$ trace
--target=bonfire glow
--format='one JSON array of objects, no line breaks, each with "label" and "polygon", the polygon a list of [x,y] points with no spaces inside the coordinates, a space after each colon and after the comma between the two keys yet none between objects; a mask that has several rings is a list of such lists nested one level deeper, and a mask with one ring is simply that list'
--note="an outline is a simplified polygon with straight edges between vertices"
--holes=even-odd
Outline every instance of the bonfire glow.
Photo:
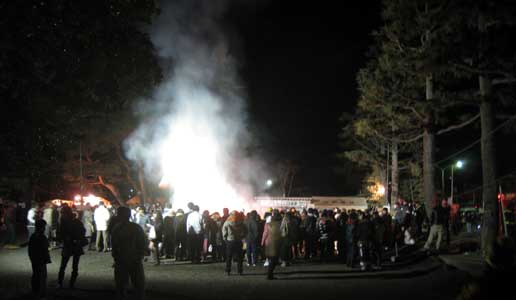
[{"label": "bonfire glow", "polygon": [[236,191],[228,181],[225,158],[227,149],[222,146],[216,137],[215,128],[208,123],[202,122],[203,117],[191,115],[187,111],[182,114],[175,116],[174,120],[170,122],[169,133],[165,139],[160,150],[161,164],[163,175],[160,186],[169,188],[173,195],[171,200],[173,209],[186,209],[188,201],[200,206],[201,210],[217,211],[221,212],[223,207],[234,209],[244,209],[246,201]]}]

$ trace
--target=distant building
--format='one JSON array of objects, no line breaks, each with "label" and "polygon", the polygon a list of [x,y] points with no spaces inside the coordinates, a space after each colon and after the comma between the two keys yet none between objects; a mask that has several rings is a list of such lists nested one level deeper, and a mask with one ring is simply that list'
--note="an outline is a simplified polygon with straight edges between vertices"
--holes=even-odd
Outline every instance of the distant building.
[{"label": "distant building", "polygon": [[261,196],[259,197],[254,197],[257,210],[262,212],[269,208],[276,208],[280,209],[293,208],[300,210],[311,208],[322,209],[335,209],[333,208],[363,210],[367,208],[367,200],[365,197],[353,196],[341,196],[331,197],[323,196],[301,197],[267,197]]}]

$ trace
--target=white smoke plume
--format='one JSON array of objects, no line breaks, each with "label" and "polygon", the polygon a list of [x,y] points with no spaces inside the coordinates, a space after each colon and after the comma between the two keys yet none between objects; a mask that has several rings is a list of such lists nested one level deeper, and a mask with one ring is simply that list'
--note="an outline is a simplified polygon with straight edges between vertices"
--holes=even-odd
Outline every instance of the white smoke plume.
[{"label": "white smoke plume", "polygon": [[161,12],[153,24],[150,33],[165,71],[165,79],[155,92],[152,99],[142,102],[138,110],[146,116],[146,120],[125,142],[127,155],[131,160],[144,162],[146,174],[151,179],[160,181],[171,189],[173,209],[186,208],[186,203],[193,202],[200,206],[201,210],[220,211],[224,207],[235,209],[249,208],[249,199],[252,193],[250,186],[239,170],[242,165],[249,169],[254,164],[246,159],[241,151],[249,139],[245,129],[246,115],[244,92],[238,79],[236,60],[231,52],[230,43],[220,23],[227,7],[227,1],[197,0],[185,0],[181,1],[162,1]]}]

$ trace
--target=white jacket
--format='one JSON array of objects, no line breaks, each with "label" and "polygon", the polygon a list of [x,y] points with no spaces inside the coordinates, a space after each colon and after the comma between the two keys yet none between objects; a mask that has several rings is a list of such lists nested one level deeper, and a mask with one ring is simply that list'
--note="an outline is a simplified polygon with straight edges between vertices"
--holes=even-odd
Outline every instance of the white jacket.
[{"label": "white jacket", "polygon": [[98,206],[94,213],[94,219],[97,231],[103,231],[107,230],[107,228],[108,222],[110,218],[110,214],[107,208],[103,206]]}]

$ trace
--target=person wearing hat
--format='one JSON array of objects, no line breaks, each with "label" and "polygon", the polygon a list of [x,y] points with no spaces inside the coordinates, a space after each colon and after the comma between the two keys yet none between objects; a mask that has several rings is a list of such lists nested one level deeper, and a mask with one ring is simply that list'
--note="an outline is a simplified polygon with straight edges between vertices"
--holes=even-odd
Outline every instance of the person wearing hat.
[{"label": "person wearing hat", "polygon": [[49,252],[49,245],[47,237],[45,235],[46,223],[43,219],[35,220],[35,232],[30,237],[28,247],[28,253],[31,263],[33,274],[32,273],[31,283],[32,291],[35,297],[44,298],[46,294],[47,278],[47,264],[51,263]]}]

